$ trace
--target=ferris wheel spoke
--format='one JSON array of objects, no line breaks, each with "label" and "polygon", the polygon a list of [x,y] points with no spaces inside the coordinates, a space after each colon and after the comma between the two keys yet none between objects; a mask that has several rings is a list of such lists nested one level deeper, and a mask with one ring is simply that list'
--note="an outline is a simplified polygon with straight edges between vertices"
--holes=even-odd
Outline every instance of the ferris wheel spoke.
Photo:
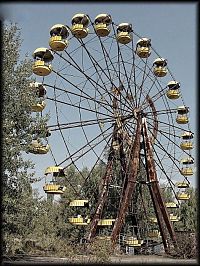
[{"label": "ferris wheel spoke", "polygon": [[[76,48],[69,52],[69,54],[73,56],[74,53],[78,51],[76,50],[78,50],[82,47],[81,43],[80,45],[76,47]],[[94,35],[95,36],[90,39],[86,41],[86,44],[88,44],[94,40],[95,38],[96,40],[96,36]],[[72,34],[71,40],[72,39],[76,39]]]},{"label": "ferris wheel spoke", "polygon": [[[158,152],[155,148],[153,144],[152,147],[152,148],[156,157],[156,159],[154,159],[154,161],[157,166],[163,173],[167,179],[170,184],[171,185],[175,186],[174,182],[173,182],[167,173],[163,165],[164,165],[162,162],[161,156],[162,152],[161,154],[159,153]],[[171,167],[170,167],[171,169],[173,168]]]},{"label": "ferris wheel spoke", "polygon": [[155,154],[158,161],[158,163],[155,159],[155,162],[158,168],[162,171],[164,175],[167,179],[170,186],[173,192],[175,197],[177,197],[176,194],[175,190],[174,187],[175,189],[175,184],[169,177],[164,168],[158,154],[157,153],[157,152],[154,148],[153,146],[153,149]]},{"label": "ferris wheel spoke", "polygon": [[[108,148],[109,146],[109,142],[111,141],[112,135],[111,135],[107,142],[107,143],[103,149],[102,150],[99,156],[98,156],[96,161],[90,171],[88,175],[85,179],[83,185],[82,183],[82,188],[81,188],[82,190],[88,180],[90,179],[93,172],[93,171],[97,165],[102,159],[101,159],[104,154]],[[92,195],[91,196],[92,198]]]},{"label": "ferris wheel spoke", "polygon": [[[56,99],[56,100],[53,98],[47,97],[48,100],[63,104],[69,106],[73,106],[71,107],[77,108],[79,109],[80,107],[76,105],[72,104],[74,103],[69,103],[59,100]],[[96,113],[96,111],[85,107],[81,107],[82,110],[85,110],[92,113]],[[112,118],[114,117],[107,114],[100,112],[97,113],[100,114],[104,116],[108,116],[108,117]]]},{"label": "ferris wheel spoke", "polygon": [[[172,156],[161,143],[157,138],[158,145],[157,143],[154,143],[154,145],[164,152],[167,156],[168,154],[168,156],[172,161],[174,165],[175,165],[179,172],[180,172],[181,169],[180,168],[176,162],[180,163],[179,160]],[[150,129],[148,130],[152,133],[150,134],[153,134]]]},{"label": "ferris wheel spoke", "polygon": [[[139,108],[139,107],[144,109],[144,108],[143,106],[146,100],[146,96],[149,96],[149,94],[143,87],[139,87],[138,90],[139,94],[138,103],[137,107]],[[156,79],[154,79],[154,82],[153,80],[150,88],[152,88],[155,84]],[[144,99],[142,103],[141,100],[141,99],[142,95]],[[148,106],[148,103],[147,104]]]},{"label": "ferris wheel spoke", "polygon": [[[122,54],[118,43],[118,53],[120,58],[121,56],[121,61],[120,63],[120,59],[117,61],[119,61],[118,65],[119,63],[119,73],[120,71],[120,66],[122,62],[122,65],[124,70],[125,78],[127,82],[128,87],[127,89],[125,88],[127,87],[123,86],[123,82],[121,85],[125,91],[126,92],[126,96],[128,96],[130,93],[130,95],[134,100],[131,89],[130,88],[130,83],[127,72],[125,65],[125,63],[123,59]],[[131,100],[129,103],[128,98],[129,97],[126,97],[126,101],[130,104],[130,108],[134,108],[134,104],[131,103]]]},{"label": "ferris wheel spoke", "polygon": [[[138,103],[137,107],[141,106],[140,105],[141,98],[142,94],[142,91],[144,83],[147,78],[148,76],[149,78],[149,74],[151,70],[150,68],[148,73],[146,73],[148,59],[147,57],[145,61],[144,59],[145,63],[143,73],[141,83],[139,86],[139,92]],[[154,79],[152,86],[151,84],[151,87],[154,85],[155,81]],[[149,95],[149,92],[147,92],[147,95]],[[150,89],[149,90],[150,92]]]},{"label": "ferris wheel spoke", "polygon": [[[159,91],[159,89],[156,84],[156,87],[158,91],[157,93],[151,96],[151,97],[154,102],[154,103],[162,97],[165,96],[166,92],[166,91],[168,87],[166,85],[163,89],[162,87],[159,83],[160,89]],[[144,111],[148,106],[148,104],[146,104],[146,106],[144,101],[141,105],[143,108]],[[152,87],[151,88],[152,90]]]},{"label": "ferris wheel spoke", "polygon": [[[88,100],[92,102],[94,102],[101,106],[105,109],[110,113],[112,113],[112,111],[106,107],[108,106],[108,105],[102,101],[101,101],[96,98],[91,97],[90,95],[83,91],[78,88],[74,83],[73,85],[76,89],[80,90],[80,92],[83,94],[77,94],[79,93],[72,92],[68,90],[59,88],[55,86],[54,86],[44,83],[43,85],[54,89],[55,88],[57,90],[67,94],[72,95],[83,98],[82,102],[84,100]],[[60,98],[58,97],[60,96],[56,97],[56,98]]]},{"label": "ferris wheel spoke", "polygon": [[[179,145],[177,144],[175,140],[174,141],[169,137],[170,136],[174,137],[174,134],[169,133],[171,132],[166,133],[163,131],[158,129],[158,130],[162,135],[163,136],[172,143],[180,150],[191,157],[191,159],[195,160],[194,159],[190,154],[190,153],[187,152],[181,149]],[[168,136],[166,135],[170,135]]]},{"label": "ferris wheel spoke", "polygon": [[[111,93],[106,88],[105,83],[102,78],[98,70],[96,65],[90,57],[89,55],[89,57],[93,66],[93,67],[95,70],[95,74],[97,74],[103,85],[103,86],[99,84],[99,81],[98,83],[84,72],[77,64],[74,60],[67,52],[68,51],[65,51],[74,63],[76,65],[73,65],[74,67],[84,75],[85,75],[86,79],[91,83],[92,86],[93,84],[93,83],[97,86],[96,88],[99,94],[102,96],[102,92],[101,94],[98,89],[97,88],[97,87],[101,89],[107,93],[110,98],[111,101]],[[79,41],[81,44],[84,49],[85,47],[84,43]],[[98,68],[99,66],[103,74],[104,70],[100,67],[100,64],[98,64]]]},{"label": "ferris wheel spoke", "polygon": [[[85,68],[85,72],[87,72],[93,68],[95,67],[93,65],[91,66],[86,69]],[[118,57],[117,56],[116,54],[114,57],[113,55],[110,59],[111,62]],[[114,40],[114,39],[113,37],[112,42],[109,49],[108,56],[110,52],[111,47],[112,49],[112,44]],[[104,57],[103,57],[97,61],[100,63],[103,61],[104,61]],[[82,43],[81,45],[78,47],[82,47]],[[71,54],[69,51],[68,53],[71,55]],[[69,65],[70,67],[70,64]],[[96,74],[96,71],[95,72]]]},{"label": "ferris wheel spoke", "polygon": [[[113,82],[111,76],[111,72],[110,74],[107,58],[108,58],[113,68],[114,72],[115,73],[116,73],[119,80],[119,84],[120,82],[119,86],[121,90],[122,82],[120,77],[120,73],[117,73],[117,71],[113,64],[111,59],[110,58],[109,54],[106,49],[100,37],[99,38],[101,46],[105,59],[107,70],[108,70],[109,78],[111,81],[112,84]],[[125,107],[126,107],[124,103],[124,101],[120,101],[120,104],[124,106]],[[118,66],[120,67],[119,59],[119,55],[118,58]],[[120,93],[120,97],[121,99],[121,95]],[[123,110],[121,107],[121,111]]]},{"label": "ferris wheel spoke", "polygon": [[[102,132],[101,133],[89,141],[89,143],[84,144],[82,147],[68,157],[66,159],[59,163],[59,165],[63,164],[65,162],[70,159],[70,158],[74,156],[78,153],[82,151],[84,148],[88,146],[88,144],[90,144],[94,142],[96,140],[102,136]],[[110,127],[105,130],[104,131],[103,133],[105,134],[106,132],[110,130],[113,126],[112,124]],[[99,142],[98,141],[97,145],[101,143],[103,140],[104,142],[104,138]],[[107,137],[111,134],[113,133],[109,133],[109,135]]]},{"label": "ferris wheel spoke", "polygon": [[[157,82],[161,88],[162,88],[157,78],[156,77],[155,75],[153,81],[152,78],[151,79],[152,83],[149,89],[146,93],[148,94],[146,95],[150,95],[151,91],[154,87],[155,83]],[[150,73],[152,73],[152,69],[150,67],[149,69],[149,73],[145,76],[147,77],[146,78],[149,77],[150,77],[149,74]],[[144,102],[143,103],[142,101],[141,106],[143,106]],[[142,84],[143,85],[145,81],[145,78],[144,80]],[[146,67],[146,64],[145,65]],[[156,87],[157,89],[157,86]],[[140,91],[141,93],[141,90]],[[160,91],[159,92],[160,94]],[[153,99],[153,96],[152,97]]]},{"label": "ferris wheel spoke", "polygon": [[[66,149],[70,157],[70,151],[67,144],[62,131],[59,125],[58,110],[57,105],[57,101],[56,104],[56,117],[58,125],[59,131],[61,135],[61,137],[65,146]],[[73,163],[75,167],[81,176],[83,176],[82,172],[81,172],[77,166]],[[73,188],[77,194],[77,192],[76,189],[73,187]],[[55,94],[55,90],[54,88],[54,92]]]},{"label": "ferris wheel spoke", "polygon": [[[109,77],[106,72],[105,69],[102,68],[95,58],[91,55],[83,41],[84,40],[79,40],[80,44],[81,42],[88,56],[93,64],[96,70],[97,69],[96,65],[97,66],[101,69],[102,72],[109,81]],[[125,100],[124,105],[125,106],[128,108],[130,107],[125,104],[127,100],[125,97],[125,96],[122,95],[123,99]],[[113,88],[117,87],[112,81],[111,79],[110,81],[111,85]],[[111,97],[112,100],[112,95],[110,92],[109,94]],[[105,83],[103,82],[102,82],[103,84]],[[99,74],[98,70],[97,71]],[[108,93],[108,90],[107,91]]]},{"label": "ferris wheel spoke", "polygon": [[132,59],[132,63],[131,70],[129,76],[129,83],[130,85],[131,77],[132,77],[132,73],[133,73],[133,77],[134,91],[134,96],[133,96],[131,88],[130,91],[131,95],[133,98],[135,102],[135,106],[137,106],[137,99],[136,95],[137,91],[136,74],[135,64],[135,60],[134,45],[133,40],[132,38],[131,45],[132,47],[131,48],[133,52],[132,51],[133,56]]},{"label": "ferris wheel spoke", "polygon": [[[144,69],[138,65],[135,64],[135,57],[133,52],[133,64],[132,68],[134,69],[134,78],[135,92],[135,96],[137,95],[137,91],[139,91],[140,95],[139,98],[141,97],[141,93],[143,93],[143,90],[141,89],[143,86],[143,85],[147,78],[149,78],[152,82],[153,83],[150,88],[148,92],[146,92],[146,95],[149,95],[151,90],[151,89],[154,85],[157,80],[155,76],[153,75],[152,71],[152,67],[149,67],[147,63],[148,57],[146,60],[142,59],[142,63],[143,61],[145,64],[145,69]],[[143,73],[143,77],[142,80],[141,85],[137,84],[136,77],[135,66]],[[137,103],[136,106],[143,106],[144,102],[140,104]],[[148,74],[146,74],[146,68],[148,68]],[[133,45],[132,43],[132,50],[134,50]],[[151,78],[150,73],[152,73],[152,77]],[[132,71],[131,69],[131,73],[132,75]],[[131,76],[130,74],[130,78],[131,80]],[[137,98],[136,96],[136,100],[137,102]],[[129,47],[128,47],[129,49],[131,48]],[[133,39],[132,42],[133,44]]]},{"label": "ferris wheel spoke", "polygon": [[[175,133],[174,129],[173,132],[168,131],[168,132],[163,131],[165,130],[159,129],[157,127],[157,131],[161,134],[160,135],[164,137],[168,140],[169,140],[167,147],[169,147],[169,143],[170,143],[178,147],[180,151],[180,147],[176,144],[176,140],[174,138],[176,137],[180,138],[180,136],[175,135],[174,131]],[[147,122],[148,126],[151,126],[153,129],[153,125],[148,121]],[[174,140],[172,140],[173,137]],[[149,128],[150,130],[150,127]]]},{"label": "ferris wheel spoke", "polygon": [[[96,119],[86,120],[82,120],[82,122],[78,121],[66,123],[59,123],[59,125],[60,126],[62,130],[67,129],[71,129],[79,127],[86,126],[97,125],[102,122],[103,123],[109,123],[114,122],[114,119],[104,118],[99,118],[98,120]],[[59,129],[55,127],[59,126],[58,125],[58,124],[54,124],[56,125],[48,125],[48,128],[52,131],[56,131]]]},{"label": "ferris wheel spoke", "polygon": [[[183,131],[184,129],[180,127],[176,126],[173,124],[167,123],[163,121],[160,121],[158,122],[169,127],[171,127],[175,129],[180,129],[178,130]],[[191,130],[186,130],[188,132],[194,134]],[[151,119],[149,116],[148,119]]]},{"label": "ferris wheel spoke", "polygon": [[[118,59],[118,75],[120,78],[120,74],[122,71],[120,68],[122,63],[123,69],[123,73],[124,71],[126,82],[127,80],[128,88],[129,90],[130,86],[129,80],[128,78],[126,69],[124,60],[122,54],[118,41],[117,43]],[[125,87],[124,85],[124,89],[126,93],[127,96],[128,92]],[[120,83],[121,86],[124,83],[120,80],[122,79],[119,79]],[[115,31],[115,35],[116,37],[116,33]],[[121,57],[121,61],[120,59]]]},{"label": "ferris wheel spoke", "polygon": [[[177,196],[177,194],[174,188],[175,188],[175,184],[174,183],[168,176],[168,175],[165,170],[164,167],[163,167],[159,157],[157,154],[157,153],[154,148],[153,146],[153,149],[157,158],[159,162],[159,163],[155,161],[155,162],[157,166],[164,174],[167,179],[169,184],[170,184],[170,188],[172,189],[174,196],[179,203],[179,200]],[[190,183],[190,182],[186,176],[184,176],[184,180],[186,180],[189,185]]]},{"label": "ferris wheel spoke", "polygon": [[[96,137],[95,138],[91,140],[83,146],[77,151],[74,153],[68,158],[67,158],[58,165],[60,165],[64,163],[64,161],[68,160],[70,158],[72,162],[63,168],[69,167],[71,164],[75,164],[73,163],[78,160],[97,146],[102,142],[106,140],[109,136],[109,140],[108,140],[106,145],[104,149],[102,150],[106,149],[106,148],[108,144],[112,138],[112,137],[119,129],[120,128],[116,127],[113,132],[109,133],[108,135],[98,142],[92,147],[90,146],[91,148],[86,151],[78,157],[72,160],[73,155],[74,156],[90,144],[99,137],[100,137],[101,134]],[[104,131],[104,133],[110,129],[113,125],[111,127]],[[121,127],[122,129],[122,126]],[[100,157],[99,158],[100,160]]]},{"label": "ferris wheel spoke", "polygon": [[169,113],[173,114],[171,113],[177,113],[177,108],[173,108],[169,109],[158,110],[152,111],[146,111],[145,114],[148,118],[149,113],[151,116],[152,113],[156,113],[158,115],[163,115],[161,114],[165,115],[163,114],[167,115],[165,114]]},{"label": "ferris wheel spoke", "polygon": [[[157,78],[156,78],[154,74],[153,76],[152,67],[151,68],[147,65],[147,61],[146,60],[145,66],[149,69],[148,74],[145,75],[145,71],[141,68],[138,65],[138,69],[139,69],[143,72],[143,76],[142,85],[144,85],[144,83],[147,79],[148,78],[152,83],[148,91],[145,92],[146,95],[150,95],[151,91],[154,87],[155,84],[155,88],[156,87],[158,91],[159,92],[154,95],[150,97],[153,99],[159,95],[159,97],[158,98],[154,100],[154,102],[164,95],[166,92],[167,86],[163,88],[162,88],[161,84]],[[143,86],[137,84],[136,89],[137,87],[139,88],[140,96],[141,98],[141,92],[143,95],[144,96],[143,92],[144,88]],[[148,106],[148,103],[147,106],[143,105],[145,104],[145,100],[139,105],[144,108],[143,109],[144,111],[145,107],[149,107]],[[156,81],[158,83],[159,87],[156,85]],[[152,76],[150,76],[150,73],[152,73]],[[164,91],[164,92],[162,95],[161,92]],[[136,82],[135,80],[134,82]],[[142,89],[140,88],[142,87]],[[139,106],[138,104],[137,106]]]},{"label": "ferris wheel spoke", "polygon": [[[87,142],[89,143],[89,138],[88,140],[87,133],[85,131],[84,126],[82,124],[82,118],[81,109],[81,105],[80,107],[81,101],[79,105],[80,109],[79,107],[79,113],[81,124],[82,130],[84,134],[86,141]],[[98,156],[96,152],[91,145],[90,143],[89,145],[90,147],[94,153],[97,157],[98,159]],[[96,105],[95,106],[96,108]],[[97,113],[97,110],[96,111]]]},{"label": "ferris wheel spoke", "polygon": [[[119,43],[117,42],[118,59],[118,69],[119,73],[118,75],[120,78],[120,72],[121,74],[120,67],[122,62],[122,64],[125,76],[125,78],[127,82],[128,88],[126,89],[124,85],[124,89],[126,93],[126,95],[127,97],[130,93],[130,95],[134,101],[134,97],[131,90],[130,83],[130,78],[128,77],[128,73],[126,68],[125,66],[125,62],[122,55],[122,51],[121,51]],[[116,32],[113,24],[112,26],[114,33],[116,39],[117,37]],[[119,79],[120,83],[121,86],[124,83],[120,80],[122,79]],[[133,109],[134,107],[134,106],[130,101],[130,105],[131,105]],[[132,71],[132,65],[131,67],[131,73]],[[120,63],[120,59],[121,57],[121,61]]]},{"label": "ferris wheel spoke", "polygon": [[157,147],[167,155],[168,155],[168,156],[171,160],[173,163],[173,164],[177,169],[177,173],[180,173],[180,169],[181,170],[179,166],[176,162],[176,160],[179,164],[179,160],[178,160],[174,157],[167,151],[163,145],[161,145],[161,144],[158,140],[159,144],[155,144],[157,143],[153,144]]},{"label": "ferris wheel spoke", "polygon": [[[74,156],[81,151],[79,150],[77,151],[72,155],[67,158],[62,162],[58,165],[60,165],[64,162],[68,160],[72,161],[66,165],[63,169],[65,169],[71,165],[72,165],[72,164],[76,166],[75,163],[76,162],[78,161],[84,156],[88,153],[90,152],[96,147],[104,141],[106,141],[107,144],[111,139],[111,137],[112,133],[111,133],[105,137],[100,141],[96,143],[95,143],[93,147],[90,146],[90,149],[87,150],[80,155],[75,158],[71,158]],[[84,146],[82,147],[84,148],[89,145],[87,144]],[[107,138],[109,138],[108,142],[107,139]],[[100,159],[98,155],[97,158],[99,158]],[[91,144],[91,141],[90,142]]]},{"label": "ferris wheel spoke", "polygon": [[[97,159],[90,171],[90,172],[86,178],[84,178],[84,182],[86,182],[89,178],[93,170],[97,164],[101,159],[102,156],[106,150],[109,146],[109,142],[111,141],[112,137],[112,133],[110,134],[103,139],[102,141],[106,141],[106,144],[102,150],[100,154],[100,155],[95,154],[97,158]],[[91,149],[88,150],[83,154],[79,157],[73,160],[73,163],[75,163],[77,161],[83,156],[92,150],[94,149],[92,148],[95,148],[90,146]],[[96,148],[100,143],[101,142],[97,143],[95,145]],[[66,167],[69,167],[72,163],[71,163]],[[82,188],[83,186],[85,184],[82,184]]]},{"label": "ferris wheel spoke", "polygon": [[[108,70],[109,80],[112,80],[109,65],[108,67],[108,63],[107,59],[109,58],[110,61],[113,62],[110,60],[109,53],[107,52],[102,40],[99,35],[98,38],[98,39],[100,43],[102,51],[104,56],[103,61],[105,61],[107,70]],[[109,50],[112,48],[113,42],[112,40]],[[92,22],[91,20],[91,22],[94,30],[95,30],[94,26]]]},{"label": "ferris wheel spoke", "polygon": [[[61,55],[62,54],[57,53],[58,55],[59,56],[73,67],[77,70],[85,77],[87,81],[89,81],[92,86],[96,85],[96,89],[101,96],[103,96],[101,92],[98,90],[100,89],[105,92],[108,93],[109,97],[111,95],[107,89],[103,86],[96,82],[92,77],[87,75],[80,67],[75,61],[69,54],[65,49],[65,52],[72,61],[71,63],[67,58],[66,58]],[[52,71],[61,77],[72,85],[73,85],[73,83],[69,81],[69,80],[65,78],[57,72],[55,72],[54,70]],[[96,70],[94,74],[98,74],[103,84],[104,84],[100,75],[94,64],[93,66]],[[76,89],[77,88],[79,87],[75,85]],[[109,102],[106,103],[109,104]],[[73,61],[73,65],[72,63]]]}]

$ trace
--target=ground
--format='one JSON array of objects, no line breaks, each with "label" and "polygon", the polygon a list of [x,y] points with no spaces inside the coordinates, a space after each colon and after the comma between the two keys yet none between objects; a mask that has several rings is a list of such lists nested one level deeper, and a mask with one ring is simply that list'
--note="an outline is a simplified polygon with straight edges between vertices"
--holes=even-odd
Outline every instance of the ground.
[{"label": "ground", "polygon": [[[198,265],[198,261],[194,259],[178,259],[170,258],[165,256],[151,255],[125,255],[121,256],[110,257],[111,261],[109,264],[114,264],[112,265],[119,264],[137,264],[135,265],[142,264],[154,264],[152,265],[161,264],[183,264]],[[70,260],[66,258],[48,257],[35,257],[28,256],[26,257],[21,257],[14,261],[9,259],[5,259],[3,264],[1,265],[28,265],[29,261],[33,266],[34,264],[41,265],[47,263],[48,263],[48,265],[54,264],[61,265],[69,265]],[[91,256],[88,260],[88,257],[84,256],[81,257],[78,258],[80,258],[79,263],[77,258],[75,258],[70,261],[74,264],[75,263],[82,265],[83,265],[84,262],[88,266],[88,262],[95,265],[96,261],[92,260]],[[107,266],[108,262],[106,262]]]}]

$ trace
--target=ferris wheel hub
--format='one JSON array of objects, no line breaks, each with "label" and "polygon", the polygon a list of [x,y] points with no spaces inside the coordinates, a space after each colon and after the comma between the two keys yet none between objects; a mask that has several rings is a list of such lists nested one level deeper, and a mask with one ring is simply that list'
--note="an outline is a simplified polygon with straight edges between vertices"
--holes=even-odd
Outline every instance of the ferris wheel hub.
[{"label": "ferris wheel hub", "polygon": [[135,119],[138,119],[141,114],[141,109],[136,107],[133,109],[133,115]]}]

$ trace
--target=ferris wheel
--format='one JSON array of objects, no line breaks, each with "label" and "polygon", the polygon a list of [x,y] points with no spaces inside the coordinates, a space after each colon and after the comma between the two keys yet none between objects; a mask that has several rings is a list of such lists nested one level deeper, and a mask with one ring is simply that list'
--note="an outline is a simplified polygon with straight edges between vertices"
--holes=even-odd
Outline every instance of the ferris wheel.
[{"label": "ferris wheel", "polygon": [[[45,180],[44,190],[48,195],[63,194],[67,188],[58,182],[65,177],[74,195],[74,199],[70,202],[70,206],[79,210],[74,217],[69,217],[69,222],[75,226],[85,226],[88,242],[97,235],[111,239],[114,244],[121,235],[134,226],[133,235],[128,236],[124,241],[126,246],[141,246],[143,242],[142,237],[161,237],[166,251],[168,250],[168,234],[176,247],[176,238],[173,227],[174,222],[178,221],[179,217],[173,213],[183,200],[187,200],[191,197],[187,192],[193,172],[194,159],[191,153],[193,146],[192,140],[194,135],[190,128],[189,121],[189,108],[184,102],[181,91],[181,83],[174,77],[169,68],[167,59],[158,54],[152,45],[153,41],[148,37],[140,36],[131,23],[115,23],[109,14],[101,14],[92,19],[87,14],[76,14],[71,21],[71,25],[56,24],[50,28],[49,48],[37,48],[33,53],[34,62],[32,69],[38,80],[31,85],[37,95],[37,101],[32,107],[32,112],[44,114],[47,109],[50,113],[50,118],[43,137],[39,136],[37,131],[29,152],[36,154],[50,154],[52,159],[44,172]],[[138,199],[144,203],[141,194],[144,189],[148,189],[155,213],[149,220],[153,224],[147,232],[136,229],[138,223],[133,223],[135,212],[139,206]],[[173,201],[166,202],[161,193],[163,188],[170,188],[174,194]],[[72,165],[78,174],[76,181],[65,173]],[[96,182],[91,183],[90,179],[94,178],[93,174],[100,164],[102,168]],[[109,229],[106,236],[102,233],[107,226]],[[84,217],[83,208],[87,208],[87,215]]]}]

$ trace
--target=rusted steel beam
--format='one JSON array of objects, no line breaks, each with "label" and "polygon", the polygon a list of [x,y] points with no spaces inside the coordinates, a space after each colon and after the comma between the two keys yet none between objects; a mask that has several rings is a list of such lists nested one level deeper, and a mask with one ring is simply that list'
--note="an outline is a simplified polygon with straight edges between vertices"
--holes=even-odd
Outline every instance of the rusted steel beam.
[{"label": "rusted steel beam", "polygon": [[169,253],[169,248],[167,238],[167,234],[166,229],[164,225],[164,219],[163,219],[161,211],[155,194],[155,190],[152,185],[154,183],[150,183],[152,184],[149,187],[150,193],[152,200],[156,216],[157,220],[161,235],[163,243],[164,248],[166,253]]},{"label": "rusted steel beam", "polygon": [[158,125],[157,112],[154,104],[151,97],[148,94],[146,97],[147,103],[148,101],[150,108],[151,106],[152,111],[153,121],[153,132],[150,137],[151,144],[152,143],[153,143],[157,136],[158,130]]},{"label": "rusted steel beam", "polygon": [[112,174],[113,158],[114,152],[113,154],[112,144],[110,152],[106,169],[106,172],[103,178],[102,177],[102,182],[100,187],[101,191],[99,196],[96,209],[90,225],[90,229],[87,237],[86,238],[88,242],[96,235],[97,226],[102,214],[103,208],[107,198],[108,190],[108,186],[112,178]]},{"label": "rusted steel beam", "polygon": [[[96,234],[98,223],[101,217],[105,203],[107,199],[108,193],[108,186],[112,178],[112,170],[114,154],[113,144],[117,137],[117,130],[118,126],[116,120],[115,124],[113,132],[112,140],[109,152],[107,165],[106,167],[106,171],[101,181],[100,188],[100,193],[98,199],[97,206],[91,221],[89,230],[86,234],[86,238],[89,243],[93,237],[94,238]],[[117,99],[114,95],[112,103],[112,107],[114,112],[114,115],[117,121],[118,113],[118,104]]]},{"label": "rusted steel beam", "polygon": [[176,235],[172,224],[169,217],[166,206],[165,205],[162,197],[161,194],[160,188],[158,183],[155,183],[155,188],[157,200],[158,200],[159,204],[163,217],[164,220],[169,233],[173,243],[175,249],[177,250],[178,248],[177,244]]},{"label": "rusted steel beam", "polygon": [[166,226],[172,240],[174,247],[177,248],[177,245],[175,233],[168,214],[167,209],[162,198],[156,171],[155,163],[153,159],[153,153],[151,145],[151,142],[148,136],[147,129],[146,119],[144,118],[143,117],[142,130],[142,134],[144,139],[145,147],[145,151],[146,165],[148,181],[150,182],[150,191],[154,207],[158,222],[166,253],[170,252],[169,251],[169,246],[167,242],[167,236],[166,231],[163,225],[165,223]]},{"label": "rusted steel beam", "polygon": [[131,155],[128,176],[124,183],[120,199],[119,208],[117,216],[114,225],[111,236],[111,239],[114,246],[116,242],[124,222],[126,214],[132,195],[134,189],[139,165],[140,142],[141,130],[141,118],[142,117],[138,116],[137,123],[136,131],[136,135],[134,141],[131,151]]}]

